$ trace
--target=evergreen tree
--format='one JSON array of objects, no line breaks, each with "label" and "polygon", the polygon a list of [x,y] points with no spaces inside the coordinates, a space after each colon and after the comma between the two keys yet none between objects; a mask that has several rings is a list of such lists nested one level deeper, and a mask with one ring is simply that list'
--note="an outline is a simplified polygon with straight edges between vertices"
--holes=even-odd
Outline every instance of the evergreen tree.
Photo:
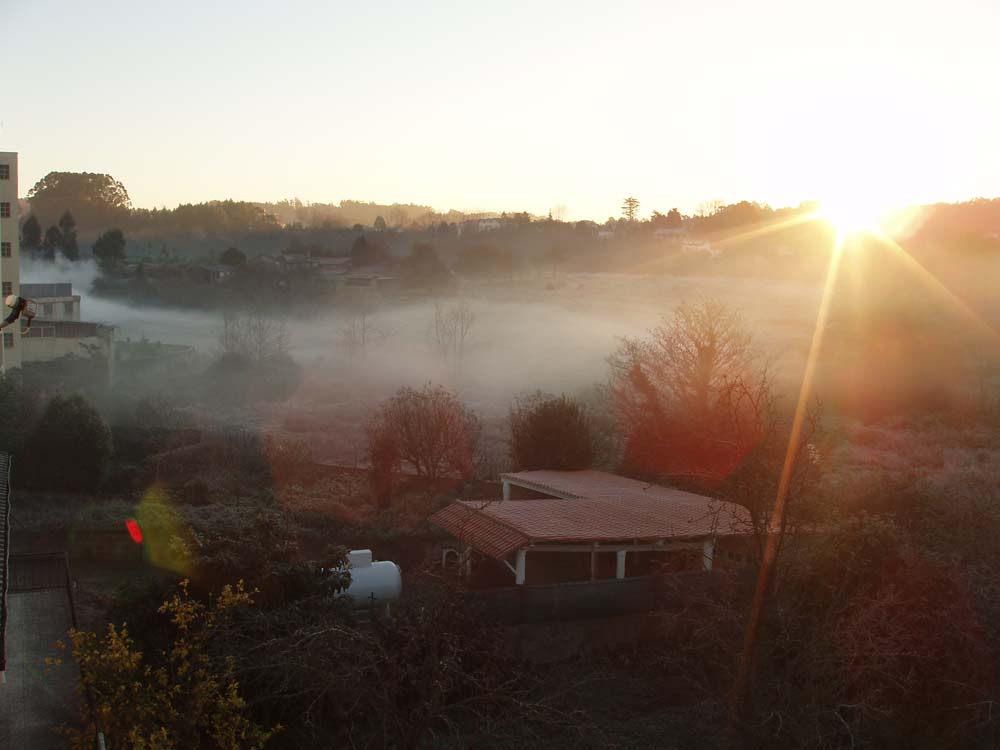
[{"label": "evergreen tree", "polygon": [[24,222],[21,228],[21,242],[24,247],[29,248],[39,248],[42,244],[42,230],[41,225],[35,216],[32,213]]},{"label": "evergreen tree", "polygon": [[76,222],[70,211],[66,210],[61,217],[59,221],[59,227],[62,239],[60,247],[67,259],[74,261],[79,260],[79,251],[77,241]]}]

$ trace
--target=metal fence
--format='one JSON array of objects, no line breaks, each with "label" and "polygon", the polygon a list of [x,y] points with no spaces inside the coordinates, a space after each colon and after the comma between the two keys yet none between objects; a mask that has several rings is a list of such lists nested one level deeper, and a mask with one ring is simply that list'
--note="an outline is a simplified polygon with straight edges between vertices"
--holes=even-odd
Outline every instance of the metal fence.
[{"label": "metal fence", "polygon": [[12,553],[9,557],[9,592],[14,593],[21,593],[63,589],[67,596],[72,627],[79,628],[74,595],[74,586],[70,570],[68,552],[42,552],[40,553]]},{"label": "metal fence", "polygon": [[701,571],[663,575],[652,575],[621,579],[565,583],[533,586],[525,585],[465,593],[467,603],[480,610],[493,621],[509,625],[574,620],[642,613],[666,608],[684,599],[686,592],[709,589],[720,576]]},{"label": "metal fence", "polygon": [[[9,576],[9,592],[26,592],[65,588],[72,605],[72,588],[67,553],[15,553],[10,555]],[[75,608],[71,606],[71,614],[75,623]]]},{"label": "metal fence", "polygon": [[[57,589],[64,589],[67,596],[72,627],[79,628],[73,588],[74,586],[70,570],[68,553],[64,552],[41,553],[18,553],[9,555],[9,592],[32,592]],[[84,694],[96,731],[94,739],[95,747],[101,750],[105,747],[105,739],[96,710],[93,694],[88,686]]]}]

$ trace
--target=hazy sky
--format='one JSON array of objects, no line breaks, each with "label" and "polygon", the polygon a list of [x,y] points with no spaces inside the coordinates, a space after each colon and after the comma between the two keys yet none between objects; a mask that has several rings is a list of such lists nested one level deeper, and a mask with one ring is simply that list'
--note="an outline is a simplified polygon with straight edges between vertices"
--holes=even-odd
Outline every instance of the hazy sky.
[{"label": "hazy sky", "polygon": [[824,0],[662,0],[658,2],[305,2],[51,2],[47,0],[0,0],[4,26],[5,94],[0,101],[0,149],[21,151],[21,193],[50,170],[108,172],[123,181],[139,207],[218,199],[338,201],[345,198],[424,203],[439,209],[544,211],[563,204],[572,218],[607,218],[629,193],[640,197],[642,215],[676,206],[688,212],[704,199],[761,200],[780,206],[842,193],[859,185],[876,200],[897,203],[1000,195],[999,3],[995,0]]}]

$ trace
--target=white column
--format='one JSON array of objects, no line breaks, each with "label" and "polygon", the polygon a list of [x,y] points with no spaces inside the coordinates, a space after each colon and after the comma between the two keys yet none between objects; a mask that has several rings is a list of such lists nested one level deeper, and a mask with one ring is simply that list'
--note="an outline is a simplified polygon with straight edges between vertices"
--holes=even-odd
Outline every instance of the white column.
[{"label": "white column", "polygon": [[623,579],[625,575],[626,558],[627,552],[623,550],[616,553],[616,579]]},{"label": "white column", "polygon": [[705,571],[711,572],[713,568],[715,545],[715,539],[713,536],[712,538],[706,539],[703,546],[703,567]]},{"label": "white column", "polygon": [[524,585],[526,574],[526,549],[519,549],[516,554],[516,585]]},{"label": "white column", "polygon": [[503,500],[510,500],[511,493],[509,481],[504,480],[502,483],[502,493]]}]

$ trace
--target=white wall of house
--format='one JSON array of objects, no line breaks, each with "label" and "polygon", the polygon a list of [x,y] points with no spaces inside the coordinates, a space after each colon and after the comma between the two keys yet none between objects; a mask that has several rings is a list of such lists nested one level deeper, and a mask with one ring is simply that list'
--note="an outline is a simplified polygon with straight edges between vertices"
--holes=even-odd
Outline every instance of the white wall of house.
[{"label": "white wall of house", "polygon": [[68,297],[35,297],[37,316],[39,320],[72,321],[80,321],[80,296],[75,295]]},{"label": "white wall of house", "polygon": [[56,335],[57,328],[53,326],[46,326],[45,321],[36,320],[31,329],[30,335],[18,336],[18,342],[24,362],[48,362],[70,354],[85,357],[90,356],[94,346],[107,358],[109,380],[113,377],[115,365],[115,356],[114,327],[102,325],[98,326],[95,334],[83,336]]},{"label": "white wall of house", "polygon": [[[113,345],[110,335],[106,336],[99,335],[83,337],[39,336],[20,336],[23,361],[28,362],[41,362],[50,361],[69,354],[75,354],[79,356],[89,356],[88,347],[97,345],[103,353],[111,352]],[[45,329],[44,322],[35,324],[40,329]]]}]

